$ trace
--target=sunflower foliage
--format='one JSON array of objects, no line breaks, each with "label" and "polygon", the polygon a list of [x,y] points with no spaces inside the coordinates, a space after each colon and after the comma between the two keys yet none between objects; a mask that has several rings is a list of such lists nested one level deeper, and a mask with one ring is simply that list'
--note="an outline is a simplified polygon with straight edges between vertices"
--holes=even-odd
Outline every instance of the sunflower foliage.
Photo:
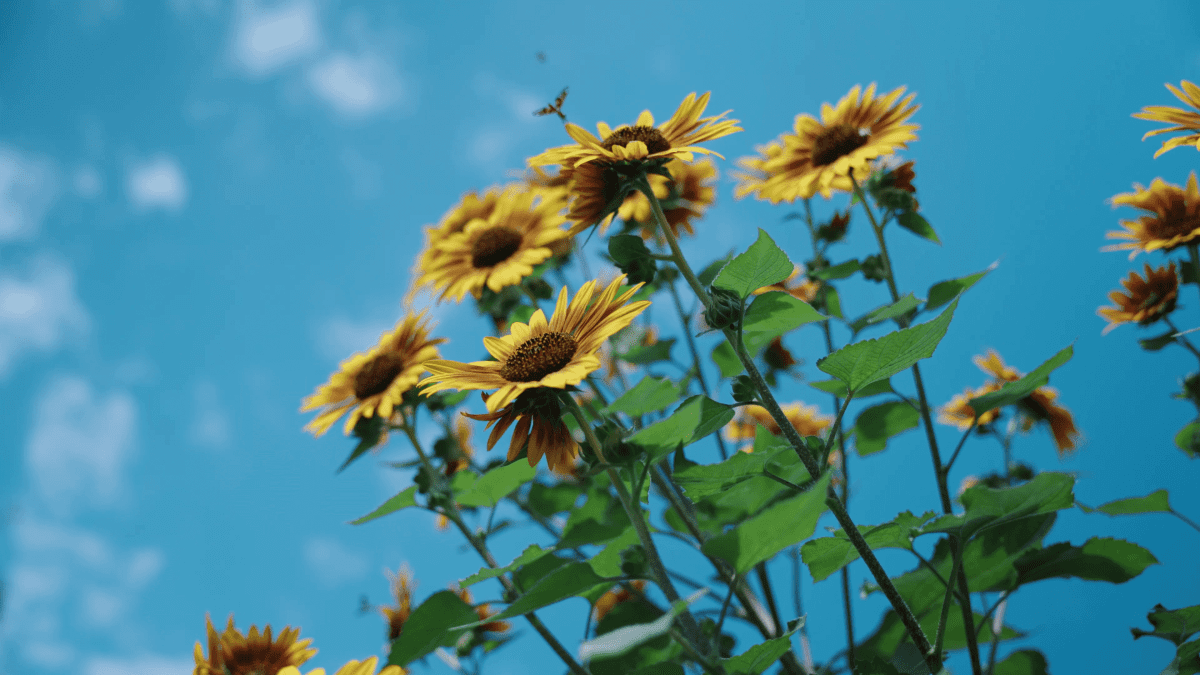
[{"label": "sunflower foliage", "polygon": [[[1049,444],[1061,457],[1078,450],[1081,433],[1050,380],[1074,355],[1068,345],[1025,374],[992,350],[974,359],[985,381],[942,399],[922,381],[921,368],[953,326],[955,311],[993,270],[966,270],[923,291],[903,291],[896,280],[908,262],[890,257],[887,240],[915,235],[931,246],[941,243],[918,197],[915,163],[898,158],[917,137],[915,94],[857,86],[818,117],[802,112],[791,130],[735,164],[736,195],[800,209],[781,219],[808,245],[786,251],[762,228],[740,250],[715,260],[687,260],[678,240],[704,234],[718,174],[708,142],[742,131],[736,119],[704,115],[710,95],[688,95],[670,118],[658,125],[648,110],[627,126],[597,125],[597,135],[568,122],[569,143],[530,157],[526,177],[504,187],[469,193],[426,232],[405,314],[376,344],[351,357],[303,405],[319,412],[308,428],[319,436],[343,416],[352,445],[342,470],[376,451],[412,483],[352,524],[361,528],[406,509],[424,510],[447,537],[444,555],[476,555],[480,568],[451,587],[421,595],[406,565],[392,577],[392,599],[381,608],[387,675],[417,670],[434,655],[462,673],[482,673],[489,655],[529,640],[546,641],[557,662],[529,664],[530,672],[755,674],[760,673],[1047,673],[1048,661],[1036,645],[1011,648],[1028,634],[1004,621],[1006,608],[1038,592],[1027,588],[1056,577],[1121,585],[1158,562],[1150,550],[1101,532],[1079,543],[1053,536],[1058,513],[1073,508],[1115,516],[1173,511],[1166,490],[1089,507],[1075,502],[1073,475],[1034,464],[1026,444]],[[1180,284],[1200,280],[1200,196],[1194,174],[1183,189],[1160,180],[1112,200],[1147,213],[1124,224],[1113,249],[1189,255],[1130,277],[1099,314],[1110,323],[1164,324],[1170,331],[1141,342],[1148,351],[1179,344],[1200,358],[1187,333],[1171,323]],[[888,602],[874,629],[816,660],[805,622],[832,620],[842,607],[800,607],[800,588],[775,584],[794,563],[819,584],[837,575],[850,609],[850,566],[861,560],[870,576],[860,591]],[[872,471],[871,456],[903,445],[930,453],[933,469],[928,498],[884,523],[855,523],[849,474]],[[196,646],[197,672],[294,672],[312,653],[295,629],[244,638],[231,621],[224,634],[208,628],[208,649]],[[1200,607],[1158,607],[1132,636],[1167,640],[1176,651],[1167,673],[1200,673]],[[442,302],[472,303],[493,334],[471,336],[460,326],[435,326],[413,304],[423,292]],[[1004,450],[994,470],[950,484],[956,461],[990,435]],[[1200,132],[1200,115],[1158,107],[1140,114]],[[1174,439],[1192,457],[1200,447],[1200,416]],[[472,363],[441,358],[445,340],[471,345]],[[1199,373],[1183,377],[1180,396],[1200,407]],[[792,354],[802,330],[827,347],[818,353]],[[375,657],[338,670],[345,675],[375,675]],[[885,569],[875,550],[907,551],[908,566],[892,557]],[[1195,109],[1200,90],[1185,82],[1180,97]],[[585,257],[587,248],[607,265],[593,276]],[[549,607],[577,625],[542,620]]]}]

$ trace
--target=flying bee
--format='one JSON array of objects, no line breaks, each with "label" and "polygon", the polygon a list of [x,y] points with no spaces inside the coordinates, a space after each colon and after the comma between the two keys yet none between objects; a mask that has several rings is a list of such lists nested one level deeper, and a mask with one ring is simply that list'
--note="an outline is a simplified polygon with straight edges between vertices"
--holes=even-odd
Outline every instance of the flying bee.
[{"label": "flying bee", "polygon": [[566,117],[562,110],[562,107],[568,95],[568,88],[565,86],[554,102],[533,113],[536,116],[543,116],[553,114],[557,114],[563,122],[566,122]]},{"label": "flying bee", "polygon": [[539,63],[546,63],[546,54],[542,51],[538,51],[535,56]]}]

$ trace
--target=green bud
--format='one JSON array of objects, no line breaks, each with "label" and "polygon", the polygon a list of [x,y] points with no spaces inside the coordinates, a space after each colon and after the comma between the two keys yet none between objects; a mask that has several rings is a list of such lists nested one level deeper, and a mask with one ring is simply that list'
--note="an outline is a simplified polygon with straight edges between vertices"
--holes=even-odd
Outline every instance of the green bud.
[{"label": "green bud", "polygon": [[743,301],[737,293],[710,285],[710,291],[712,303],[704,313],[704,319],[708,326],[714,329],[722,329],[735,326],[740,322],[743,309]]},{"label": "green bud", "polygon": [[885,267],[881,256],[877,254],[863,259],[861,262],[861,272],[866,279],[877,282],[883,282],[886,278]]},{"label": "green bud", "polygon": [[744,374],[739,376],[733,381],[732,390],[734,400],[740,402],[750,402],[758,399],[758,393],[751,379]]}]

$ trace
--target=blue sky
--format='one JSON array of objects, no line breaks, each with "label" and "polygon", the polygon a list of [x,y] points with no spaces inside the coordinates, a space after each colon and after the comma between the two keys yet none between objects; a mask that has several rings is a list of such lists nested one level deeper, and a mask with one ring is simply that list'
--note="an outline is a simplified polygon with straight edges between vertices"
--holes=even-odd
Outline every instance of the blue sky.
[{"label": "blue sky", "polygon": [[[1072,342],[1077,355],[1052,380],[1088,441],[1074,457],[1060,463],[1045,433],[1021,439],[1017,455],[1041,468],[1074,472],[1080,501],[1098,503],[1166,487],[1176,508],[1198,519],[1195,467],[1169,441],[1192,411],[1168,397],[1191,364],[1182,349],[1145,355],[1126,326],[1102,338],[1095,310],[1132,266],[1122,254],[1097,251],[1120,217],[1105,200],[1157,176],[1181,184],[1200,156],[1185,148],[1153,160],[1156,143],[1139,140],[1152,125],[1129,117],[1144,105],[1176,103],[1161,84],[1195,77],[1200,60],[1197,5],[1186,3],[917,3],[609,4],[606,11],[563,2],[407,6],[396,3],[66,0],[7,3],[0,20],[0,252],[0,574],[6,583],[0,670],[13,673],[186,674],[205,613],[249,623],[298,624],[321,651],[310,667],[383,653],[382,622],[356,613],[360,595],[386,600],[385,568],[410,563],[426,595],[477,569],[480,563],[422,513],[407,513],[359,528],[347,526],[409,481],[371,460],[335,477],[350,442],[333,434],[316,441],[302,432],[298,404],[349,353],[368,347],[395,320],[424,224],[435,222],[466,190],[503,182],[532,154],[567,140],[555,120],[529,115],[569,84],[568,115],[579,124],[630,122],[645,107],[664,119],[689,91],[713,91],[710,111],[731,109],[746,131],[711,143],[731,161],[790,128],[793,117],[871,81],[917,91],[919,139],[905,156],[916,160],[922,210],[943,237],[940,249],[902,233],[890,235],[901,287],[921,293],[936,281],[999,265],[965,300],[925,376],[934,402],[982,382],[969,357],[992,346],[1025,371]],[[1121,587],[1054,580],[1015,596],[1007,615],[1059,672],[1156,672],[1171,658],[1168,644],[1129,640],[1151,606],[1200,604],[1197,533],[1164,516],[1118,519],[1065,512],[1049,542],[1115,535],[1147,546],[1163,563]],[[912,431],[883,453],[852,465],[854,517],[868,524],[937,505],[928,456]],[[734,198],[725,174],[714,210],[685,250],[702,263],[748,243],[761,225],[796,259],[805,258],[807,237],[781,218],[789,209]],[[819,658],[843,643],[837,583],[805,581],[808,623]],[[486,328],[467,307],[441,306],[435,316],[452,333],[447,355],[474,358]],[[497,654],[488,671],[517,673],[554,657],[527,629],[521,647]],[[998,445],[971,441],[951,480],[999,467]],[[586,608],[577,599],[545,612],[569,645],[577,642]],[[883,605],[876,597],[854,601],[859,634],[872,630]],[[814,331],[788,343],[811,364],[822,351]],[[498,557],[514,554],[535,534],[523,529],[497,543]],[[882,287],[847,294],[861,311],[885,301]],[[1184,289],[1180,323],[1196,325],[1196,288]],[[863,254],[870,245],[861,225],[841,251]],[[830,403],[797,384],[783,398]],[[908,558],[884,554],[889,571],[908,570]],[[379,459],[406,456],[395,442]],[[772,572],[786,588],[786,565]],[[943,445],[959,435],[943,427]]]}]

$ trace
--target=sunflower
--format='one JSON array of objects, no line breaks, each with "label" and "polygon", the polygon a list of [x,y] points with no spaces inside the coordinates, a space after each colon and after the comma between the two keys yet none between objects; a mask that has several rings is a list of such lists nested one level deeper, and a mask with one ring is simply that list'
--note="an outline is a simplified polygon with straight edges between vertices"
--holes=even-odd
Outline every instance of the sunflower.
[{"label": "sunflower", "polygon": [[976,356],[972,359],[976,366],[1002,384],[1006,382],[1011,382],[1019,379],[1023,376],[1018,370],[1006,364],[996,350],[990,348],[986,355]]},{"label": "sunflower", "polygon": [[460,417],[455,420],[453,432],[450,439],[452,441],[448,454],[444,471],[447,477],[452,476],[459,471],[469,467],[474,454],[470,441],[471,437],[471,425]]},{"label": "sunflower", "polygon": [[949,403],[938,410],[938,421],[943,424],[957,427],[961,431],[965,431],[973,425],[984,427],[994,422],[999,416],[1001,411],[997,408],[989,410],[977,415],[976,411],[968,404],[971,399],[999,390],[1003,385],[993,382],[976,389],[967,388],[964,393],[953,396]]},{"label": "sunflower", "polygon": [[232,614],[223,633],[217,633],[211,621],[211,617],[206,616],[208,654],[205,658],[200,642],[196,643],[194,649],[195,667],[192,675],[252,675],[273,674],[288,666],[298,666],[309,660],[318,651],[307,647],[312,642],[311,638],[298,641],[299,629],[287,627],[275,638],[272,633],[272,628],[268,624],[260,634],[257,626],[252,626],[246,635],[235,629]]},{"label": "sunflower", "polygon": [[[652,190],[660,202],[668,224],[677,238],[681,232],[693,236],[695,232],[691,220],[703,217],[705,211],[715,200],[715,180],[718,174],[715,163],[705,158],[693,163],[674,160],[666,165],[671,177],[652,174],[648,177]],[[617,213],[623,220],[641,223],[639,233],[642,239],[660,241],[664,240],[656,227],[649,201],[640,191],[628,195]]]},{"label": "sunflower", "polygon": [[752,294],[759,295],[774,291],[782,291],[806,303],[810,303],[816,298],[821,286],[820,282],[806,277],[803,267],[795,266],[793,271],[786,280],[756,289]]},{"label": "sunflower", "polygon": [[[460,589],[456,585],[451,585],[450,590],[456,594],[465,604],[472,605],[481,622],[500,612],[491,610],[488,603],[482,603],[478,605],[474,605],[472,596],[468,589],[464,588]],[[499,620],[485,623],[476,628],[482,632],[499,633],[510,631],[511,625],[508,621]]]},{"label": "sunflower", "polygon": [[1115,290],[1109,293],[1109,297],[1116,306],[1098,308],[1097,314],[1108,321],[1109,325],[1103,331],[1104,335],[1122,323],[1136,322],[1141,325],[1148,325],[1164,317],[1174,310],[1178,294],[1178,278],[1175,263],[1171,262],[1168,266],[1152,269],[1149,264],[1145,264],[1145,277],[1140,276],[1137,272],[1130,272],[1128,278],[1121,281],[1126,292]]},{"label": "sunflower", "polygon": [[443,251],[436,245],[450,236],[462,232],[471,221],[478,219],[487,220],[495,210],[501,198],[502,190],[498,187],[491,187],[481,194],[476,191],[471,191],[464,194],[460,202],[448,211],[435,227],[426,227],[426,244],[418,260],[417,270],[426,269]]},{"label": "sunflower", "polygon": [[1126,230],[1107,232],[1106,239],[1125,239],[1130,241],[1103,247],[1101,251],[1131,250],[1129,258],[1133,259],[1139,251],[1171,250],[1190,243],[1200,236],[1200,192],[1194,171],[1189,177],[1185,188],[1167,183],[1160,178],[1154,179],[1148,189],[1139,184],[1134,184],[1135,192],[1116,195],[1110,200],[1114,206],[1125,205],[1149,212],[1135,220],[1128,220],[1120,222]]},{"label": "sunflower", "polygon": [[394,574],[389,571],[391,592],[396,602],[396,606],[381,606],[381,611],[388,622],[388,638],[389,642],[397,639],[402,632],[405,623],[411,614],[412,610],[412,595],[416,585],[411,569],[406,565],[402,565]]},{"label": "sunflower", "polygon": [[579,446],[562,420],[564,413],[560,400],[554,390],[549,388],[525,390],[508,404],[496,411],[484,414],[463,413],[464,417],[487,422],[485,429],[495,427],[489,436],[487,447],[490,451],[509,427],[516,423],[511,439],[506,461],[511,462],[517,459],[522,449],[528,444],[527,460],[531,466],[536,466],[542,457],[546,456],[548,468],[557,475],[565,477],[572,476],[579,453]]},{"label": "sunflower", "polygon": [[317,436],[323,435],[347,410],[353,409],[344,427],[346,434],[350,434],[361,417],[369,418],[378,413],[382,419],[389,419],[407,391],[413,389],[430,360],[438,357],[437,345],[446,341],[442,338],[430,338],[428,323],[423,313],[408,315],[400,320],[392,331],[383,333],[377,345],[366,352],[356,354],[341,363],[337,372],[302,403],[301,412],[322,408],[305,429]]},{"label": "sunflower", "polygon": [[[772,434],[778,436],[782,435],[782,429],[766,409],[757,405],[742,407],[742,414],[730,422],[726,427],[726,437],[733,442],[750,441],[750,444],[744,446],[739,450],[751,453],[758,426],[763,426]],[[828,428],[832,421],[831,417],[820,415],[817,406],[807,406],[800,402],[794,402],[780,407],[795,430],[802,436],[819,436]]]},{"label": "sunflower", "polygon": [[[1169,106],[1147,106],[1139,113],[1132,114],[1134,118],[1166,123],[1172,126],[1147,132],[1142,140],[1160,134],[1181,131],[1189,133],[1166,140],[1155,154],[1155,158],[1176,147],[1190,145],[1200,148],[1200,113]],[[1181,84],[1182,91],[1169,84],[1165,85],[1179,100],[1194,110],[1200,111],[1200,88],[1191,82],[1184,80]]]},{"label": "sunflower", "polygon": [[593,617],[596,622],[600,621],[616,606],[639,596],[644,589],[646,584],[645,580],[635,580],[629,583],[636,592],[632,592],[624,587],[619,585],[607,591],[598,598],[593,606]]},{"label": "sunflower", "polygon": [[414,287],[429,285],[441,294],[442,299],[452,296],[458,302],[469,293],[478,297],[485,286],[494,292],[519,283],[552,254],[551,245],[567,237],[568,233],[559,226],[566,221],[559,202],[545,200],[540,192],[510,186],[504,192],[488,218],[477,218],[467,223],[463,230],[431,243],[434,252],[423,266]]},{"label": "sunflower", "polygon": [[[376,674],[377,657],[373,656],[363,661],[353,660],[349,661],[336,671],[335,675],[405,675],[408,671],[402,667],[397,665],[386,666]],[[302,675],[298,668],[290,666],[279,671],[277,675]],[[305,675],[325,675],[325,668],[316,668]]]},{"label": "sunflower", "polygon": [[1023,414],[1022,421],[1022,430],[1027,432],[1038,423],[1044,422],[1049,426],[1056,445],[1057,452],[1060,457],[1072,453],[1077,447],[1080,433],[1076,427],[1071,412],[1057,403],[1058,393],[1053,387],[1040,387],[1020,403]]},{"label": "sunflower", "polygon": [[750,194],[773,203],[793,202],[798,198],[808,198],[818,193],[829,199],[833,190],[852,191],[852,175],[860,181],[868,176],[871,160],[907,147],[907,143],[916,139],[915,131],[920,126],[905,123],[920,106],[912,104],[915,93],[903,98],[905,87],[900,87],[885,95],[876,97],[874,83],[864,91],[857,85],[833,107],[823,103],[820,121],[808,114],[800,114],[795,118],[794,132],[757,148],[761,156],[744,158],[737,162],[744,172],[737,174],[741,181],[735,192],[737,198]]}]

